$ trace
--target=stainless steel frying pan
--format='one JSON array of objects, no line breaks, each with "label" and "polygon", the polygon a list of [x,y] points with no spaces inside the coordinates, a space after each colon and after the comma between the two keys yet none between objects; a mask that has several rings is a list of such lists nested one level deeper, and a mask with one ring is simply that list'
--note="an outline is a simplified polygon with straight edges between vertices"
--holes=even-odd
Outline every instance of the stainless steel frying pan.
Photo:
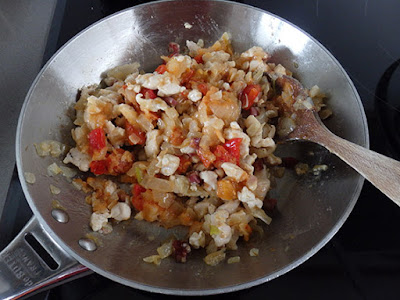
[{"label": "stainless steel frying pan", "polygon": [[[333,56],[317,41],[295,26],[267,12],[244,5],[222,1],[190,1],[164,1],[137,6],[112,15],[89,27],[71,40],[55,54],[38,75],[27,96],[20,116],[17,134],[16,149],[18,170],[25,195],[35,216],[17,238],[0,255],[0,298],[18,297],[32,291],[78,274],[84,275],[88,269],[128,286],[153,292],[184,295],[202,295],[228,292],[246,288],[266,282],[291,270],[309,258],[331,239],[347,218],[359,195],[364,179],[335,157],[313,144],[305,143],[282,145],[279,150],[281,155],[297,157],[312,164],[326,163],[330,169],[318,177],[309,176],[297,177],[289,172],[278,183],[274,193],[279,200],[278,205],[279,212],[262,237],[256,236],[247,243],[242,243],[234,255],[240,255],[241,263],[229,265],[224,262],[214,268],[204,265],[202,251],[193,253],[186,264],[179,264],[165,259],[159,267],[142,262],[142,258],[154,253],[160,242],[169,236],[170,232],[156,225],[134,220],[119,224],[111,234],[105,236],[91,232],[88,224],[91,210],[84,200],[84,194],[78,191],[62,176],[47,177],[46,169],[53,161],[60,165],[62,160],[51,157],[39,158],[32,144],[51,139],[71,144],[68,138],[72,124],[70,113],[79,88],[99,82],[104,71],[117,65],[137,61],[148,71],[160,62],[159,56],[165,53],[168,43],[172,41],[184,45],[186,40],[204,39],[209,44],[219,38],[223,32],[231,33],[236,51],[242,51],[254,45],[261,46],[272,54],[272,60],[289,67],[307,88],[317,83],[329,96],[329,103],[335,115],[325,124],[330,130],[346,139],[368,148],[368,130],[361,101],[349,77]],[[49,267],[27,242],[33,237],[42,245],[56,263]],[[26,184],[23,172],[33,172],[36,176],[36,184]],[[60,195],[52,195],[49,190],[49,183],[61,188]],[[259,257],[249,257],[249,249],[255,247],[260,249]],[[54,199],[64,212],[55,209]],[[185,21],[193,26],[190,30],[184,26]],[[182,234],[177,228],[176,234]]]}]

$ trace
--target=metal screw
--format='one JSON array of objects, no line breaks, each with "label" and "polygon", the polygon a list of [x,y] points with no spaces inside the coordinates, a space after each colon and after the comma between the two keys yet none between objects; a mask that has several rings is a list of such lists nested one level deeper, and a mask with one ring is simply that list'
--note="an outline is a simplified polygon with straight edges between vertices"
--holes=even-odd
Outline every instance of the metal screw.
[{"label": "metal screw", "polygon": [[80,246],[84,249],[88,251],[94,251],[98,248],[97,247],[93,240],[86,238],[81,238],[78,242]]},{"label": "metal screw", "polygon": [[51,213],[52,217],[57,221],[61,223],[67,223],[69,220],[69,216],[64,210],[58,209],[53,209]]}]

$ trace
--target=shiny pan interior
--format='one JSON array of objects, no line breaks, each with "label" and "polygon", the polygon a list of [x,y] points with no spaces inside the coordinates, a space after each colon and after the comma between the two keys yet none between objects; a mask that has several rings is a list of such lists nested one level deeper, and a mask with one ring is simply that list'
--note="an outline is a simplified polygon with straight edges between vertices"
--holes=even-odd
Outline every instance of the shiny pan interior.
[{"label": "shiny pan interior", "polygon": [[[338,230],[350,213],[359,195],[363,182],[363,178],[337,158],[318,146],[310,143],[300,142],[278,146],[278,155],[295,157],[311,164],[327,164],[330,168],[319,177],[309,176],[298,177],[289,171],[272,192],[278,200],[278,212],[262,237],[256,235],[247,242],[239,242],[239,248],[232,256],[239,255],[242,262],[229,265],[225,262],[213,267],[207,266],[202,259],[206,253],[201,251],[193,251],[186,264],[179,264],[167,259],[160,266],[144,263],[142,258],[156,253],[156,248],[172,233],[154,224],[133,220],[119,224],[110,235],[93,234],[89,228],[90,206],[84,202],[85,195],[77,190],[62,176],[47,177],[46,169],[53,161],[61,165],[61,159],[37,157],[33,144],[46,140],[56,140],[73,145],[69,137],[72,126],[71,113],[79,89],[86,85],[99,83],[103,72],[118,65],[138,61],[145,70],[150,71],[160,63],[160,55],[165,54],[169,42],[176,42],[183,46],[186,40],[203,39],[208,46],[225,32],[232,34],[234,50],[241,52],[257,44],[272,54],[272,61],[282,63],[307,87],[317,84],[329,97],[328,103],[335,114],[324,124],[333,132],[350,141],[368,148],[368,131],[363,107],[356,90],[349,77],[334,57],[316,40],[300,29],[277,16],[261,10],[233,2],[188,0],[190,1],[164,1],[141,5],[119,12],[96,23],[77,35],[56,53],[39,74],[28,95],[21,114],[17,136],[17,156],[19,173],[30,172],[35,173],[37,182],[31,186],[22,181],[22,185],[28,201],[37,218],[58,244],[81,263],[106,277],[129,286],[149,291],[171,294],[199,295],[221,293],[242,289],[268,281],[293,269],[318,251]],[[65,224],[55,221],[51,215],[52,203],[54,199],[68,212],[70,220]],[[78,240],[88,234],[95,236],[98,246],[97,251],[89,252],[79,247]],[[59,195],[52,195],[49,190],[50,183],[62,189]],[[250,248],[260,248],[259,257],[249,257]],[[183,26],[186,22],[194,26],[190,29]],[[178,235],[183,233],[176,229]]]}]

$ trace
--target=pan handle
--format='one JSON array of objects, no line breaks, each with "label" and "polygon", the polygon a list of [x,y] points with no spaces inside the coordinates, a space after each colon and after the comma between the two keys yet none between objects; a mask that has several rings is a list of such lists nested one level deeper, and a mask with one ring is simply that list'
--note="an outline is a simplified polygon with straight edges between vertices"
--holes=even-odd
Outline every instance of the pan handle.
[{"label": "pan handle", "polygon": [[38,292],[42,290],[89,274],[93,272],[79,263],[61,248],[42,227],[36,218],[32,217],[30,221],[25,226],[10,244],[0,253],[0,299],[18,299],[26,295]]}]

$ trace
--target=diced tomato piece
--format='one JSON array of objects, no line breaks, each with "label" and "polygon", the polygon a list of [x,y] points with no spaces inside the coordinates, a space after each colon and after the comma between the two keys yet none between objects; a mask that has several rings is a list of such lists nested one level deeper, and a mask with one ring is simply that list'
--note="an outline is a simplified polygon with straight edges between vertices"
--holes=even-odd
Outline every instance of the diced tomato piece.
[{"label": "diced tomato piece", "polygon": [[174,127],[174,128],[170,137],[170,141],[172,145],[176,146],[181,145],[185,138],[183,134],[182,129],[181,127]]},{"label": "diced tomato piece", "polygon": [[128,141],[131,145],[144,145],[146,141],[146,133],[138,128],[132,125],[127,121],[125,123],[125,130]]},{"label": "diced tomato piece", "polygon": [[100,150],[106,147],[106,139],[104,131],[102,128],[96,128],[89,133],[89,145],[92,152],[96,150]]},{"label": "diced tomato piece", "polygon": [[240,147],[242,140],[242,138],[232,138],[234,139],[227,140],[223,146],[224,146],[224,148],[228,150],[231,155],[236,159],[236,164],[239,164],[240,160]]},{"label": "diced tomato piece", "polygon": [[214,150],[213,152],[216,157],[214,164],[216,167],[220,167],[221,163],[227,162],[239,165],[240,159],[240,146],[242,139],[240,138],[235,138],[233,139],[228,140],[222,145],[217,145]]},{"label": "diced tomato piece", "polygon": [[144,200],[142,196],[140,195],[138,196],[132,196],[132,204],[136,210],[141,211],[143,210],[144,202]]},{"label": "diced tomato piece", "polygon": [[208,88],[207,84],[204,83],[198,84],[197,89],[198,87],[198,89],[203,95],[203,96],[207,94],[208,90]]},{"label": "diced tomato piece", "polygon": [[189,156],[187,155],[181,155],[183,156],[179,156],[180,162],[178,169],[176,171],[177,174],[182,174],[186,173],[191,164],[191,161]]},{"label": "diced tomato piece", "polygon": [[221,145],[217,145],[214,150],[213,153],[215,155],[216,159],[214,162],[214,165],[218,168],[220,167],[222,163],[227,162],[231,163],[236,164],[236,159],[230,154],[226,148]]},{"label": "diced tomato piece", "polygon": [[157,96],[156,91],[154,90],[149,89],[145,88],[142,87],[141,89],[141,93],[143,94],[146,99],[155,99]]},{"label": "diced tomato piece", "polygon": [[182,75],[181,84],[185,84],[188,83],[193,76],[195,72],[193,69],[189,69],[185,71]]},{"label": "diced tomato piece", "polygon": [[127,85],[125,84],[121,87],[125,90],[127,87]]},{"label": "diced tomato piece", "polygon": [[90,166],[90,171],[96,175],[100,175],[105,174],[108,172],[108,160],[101,160],[97,161],[92,161],[89,166]]},{"label": "diced tomato piece", "polygon": [[162,64],[158,66],[155,71],[156,72],[160,74],[163,74],[166,70],[167,72],[167,68],[165,64]]},{"label": "diced tomato piece", "polygon": [[244,89],[240,98],[242,105],[242,109],[246,109],[244,110],[250,109],[256,99],[262,90],[260,85],[247,85],[245,89]]},{"label": "diced tomato piece", "polygon": [[194,57],[194,58],[198,64],[203,64],[204,63],[203,58],[203,56],[204,55],[200,54]]},{"label": "diced tomato piece", "polygon": [[147,190],[139,184],[134,184],[133,188],[132,189],[132,203],[136,210],[141,211],[143,210],[144,200],[142,195],[141,194]]},{"label": "diced tomato piece", "polygon": [[133,190],[132,192],[135,196],[139,196],[142,193],[146,191],[146,188],[142,187],[140,184],[136,184],[133,186]]},{"label": "diced tomato piece", "polygon": [[212,156],[213,153],[209,150],[206,150],[200,147],[197,150],[197,154],[205,167],[207,168],[210,167],[214,160]]}]

